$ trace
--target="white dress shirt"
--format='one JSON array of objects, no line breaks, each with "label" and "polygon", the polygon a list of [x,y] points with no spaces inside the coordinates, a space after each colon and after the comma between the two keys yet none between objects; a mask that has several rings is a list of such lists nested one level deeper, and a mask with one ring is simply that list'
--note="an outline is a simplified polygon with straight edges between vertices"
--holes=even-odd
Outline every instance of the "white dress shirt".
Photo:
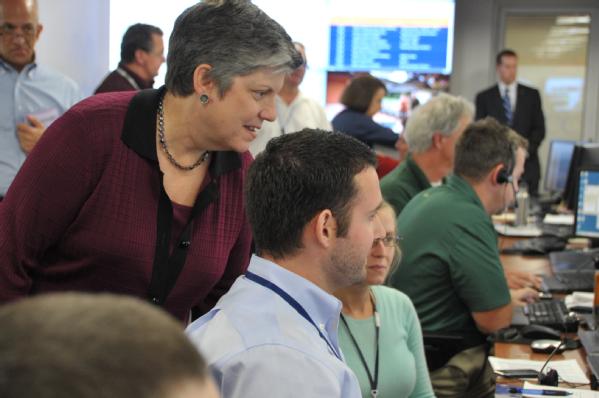
[{"label": "white dress shirt", "polygon": [[81,94],[77,85],[74,81],[59,73],[34,63],[28,64],[19,72],[0,58],[0,197],[5,195],[16,174],[26,159],[26,155],[21,148],[17,133],[17,124],[27,123],[26,117],[30,115],[35,116],[46,127],[82,98]]},{"label": "white dress shirt", "polygon": [[258,132],[258,136],[250,145],[250,152],[255,156],[265,149],[266,145],[270,139],[285,134],[296,132],[306,128],[314,128],[326,130],[331,130],[332,128],[330,123],[327,119],[323,108],[314,100],[300,93],[289,105],[277,95],[275,99],[275,105],[277,113],[277,119],[274,122],[264,121],[262,127]]}]

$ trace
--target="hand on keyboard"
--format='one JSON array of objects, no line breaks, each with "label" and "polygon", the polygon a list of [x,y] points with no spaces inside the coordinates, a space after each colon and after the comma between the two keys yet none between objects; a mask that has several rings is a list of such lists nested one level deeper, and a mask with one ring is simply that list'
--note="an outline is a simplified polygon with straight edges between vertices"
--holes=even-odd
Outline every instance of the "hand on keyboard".
[{"label": "hand on keyboard", "polygon": [[542,285],[542,278],[529,272],[517,271],[510,271],[506,270],[505,273],[509,289],[519,289],[527,287],[531,287],[539,290]]},{"label": "hand on keyboard", "polygon": [[525,304],[536,302],[538,299],[538,291],[529,287],[518,289],[510,289],[510,293],[513,305],[522,306],[527,305]]}]

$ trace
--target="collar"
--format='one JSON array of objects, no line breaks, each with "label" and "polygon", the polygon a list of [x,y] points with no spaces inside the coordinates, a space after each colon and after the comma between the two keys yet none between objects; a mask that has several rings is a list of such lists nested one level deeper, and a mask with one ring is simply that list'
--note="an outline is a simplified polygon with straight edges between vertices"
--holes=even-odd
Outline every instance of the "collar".
[{"label": "collar", "polygon": [[[125,117],[121,138],[122,142],[139,155],[147,159],[157,163],[156,144],[156,122],[158,105],[160,100],[166,91],[165,85],[158,89],[149,89],[140,91],[131,99]],[[214,151],[209,168],[211,177],[216,177],[241,168],[241,155],[233,151]]]},{"label": "collar", "polygon": [[421,190],[423,190],[432,187],[430,182],[424,173],[418,165],[412,158],[411,154],[408,154],[406,161],[406,167],[409,169],[416,179],[420,186]]},{"label": "collar", "polygon": [[139,75],[134,72],[124,64],[125,63],[120,62],[117,67],[122,69],[136,82],[138,86],[142,89],[152,88],[154,83],[154,79],[146,80],[142,79]]},{"label": "collar", "polygon": [[486,211],[480,199],[468,181],[461,177],[456,175],[452,175],[447,178],[447,182],[446,186],[452,189],[461,193],[469,199],[470,201],[478,206],[486,213]]},{"label": "collar", "polygon": [[510,94],[510,95],[514,95],[516,93],[517,85],[517,81],[515,81],[508,85],[501,81],[499,81],[498,84],[499,91],[501,96],[503,97],[507,88]]},{"label": "collar", "polygon": [[28,77],[32,77],[32,74],[36,72],[35,71],[37,68],[37,64],[35,61],[35,53],[32,62],[26,65],[21,72],[19,72],[11,65],[1,57],[0,58],[0,73],[7,72],[13,72],[18,74],[22,73],[26,73]]},{"label": "collar", "polygon": [[326,292],[316,285],[304,278],[268,260],[253,254],[247,270],[266,279],[279,287],[296,300],[307,312],[316,324],[325,328],[329,337],[336,349],[338,345],[337,332],[340,312],[342,307],[341,302],[335,297]]}]

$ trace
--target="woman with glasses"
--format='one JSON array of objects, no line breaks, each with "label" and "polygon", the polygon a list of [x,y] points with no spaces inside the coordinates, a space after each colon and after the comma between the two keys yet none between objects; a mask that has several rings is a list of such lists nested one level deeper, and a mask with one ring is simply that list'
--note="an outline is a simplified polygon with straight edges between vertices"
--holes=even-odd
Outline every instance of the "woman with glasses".
[{"label": "woman with glasses", "polygon": [[347,363],[356,375],[360,383],[363,397],[391,397],[395,398],[434,397],[427,368],[420,325],[413,305],[407,296],[399,291],[382,285],[391,271],[400,263],[401,252],[398,245],[399,239],[396,234],[396,216],[391,206],[386,201],[379,211],[378,216],[386,231],[386,236],[375,240],[367,262],[367,277],[364,282],[336,292],[336,297],[340,299],[343,305],[339,329],[339,343]]},{"label": "woman with glasses", "polygon": [[0,302],[42,292],[72,290],[125,294],[145,298],[186,323],[192,310],[202,313],[211,308],[245,269],[249,261],[251,238],[243,202],[243,186],[247,170],[252,160],[248,148],[265,120],[272,121],[276,117],[274,100],[283,83],[285,74],[301,64],[302,59],[284,29],[248,0],[203,1],[187,9],[177,18],[170,38],[165,86],[159,89],[100,94],[82,101],[53,123],[28,158],[0,206]]}]

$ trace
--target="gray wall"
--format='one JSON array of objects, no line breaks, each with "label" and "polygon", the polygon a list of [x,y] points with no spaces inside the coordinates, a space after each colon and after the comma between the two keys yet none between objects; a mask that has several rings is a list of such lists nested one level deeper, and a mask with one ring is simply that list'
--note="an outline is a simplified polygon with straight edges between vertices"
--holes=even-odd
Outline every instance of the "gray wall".
[{"label": "gray wall", "polygon": [[108,53],[109,43],[109,0],[39,0],[40,22],[45,26],[36,49],[36,56],[38,61],[72,78],[79,84],[84,95],[90,95],[107,72],[109,59]]}]

